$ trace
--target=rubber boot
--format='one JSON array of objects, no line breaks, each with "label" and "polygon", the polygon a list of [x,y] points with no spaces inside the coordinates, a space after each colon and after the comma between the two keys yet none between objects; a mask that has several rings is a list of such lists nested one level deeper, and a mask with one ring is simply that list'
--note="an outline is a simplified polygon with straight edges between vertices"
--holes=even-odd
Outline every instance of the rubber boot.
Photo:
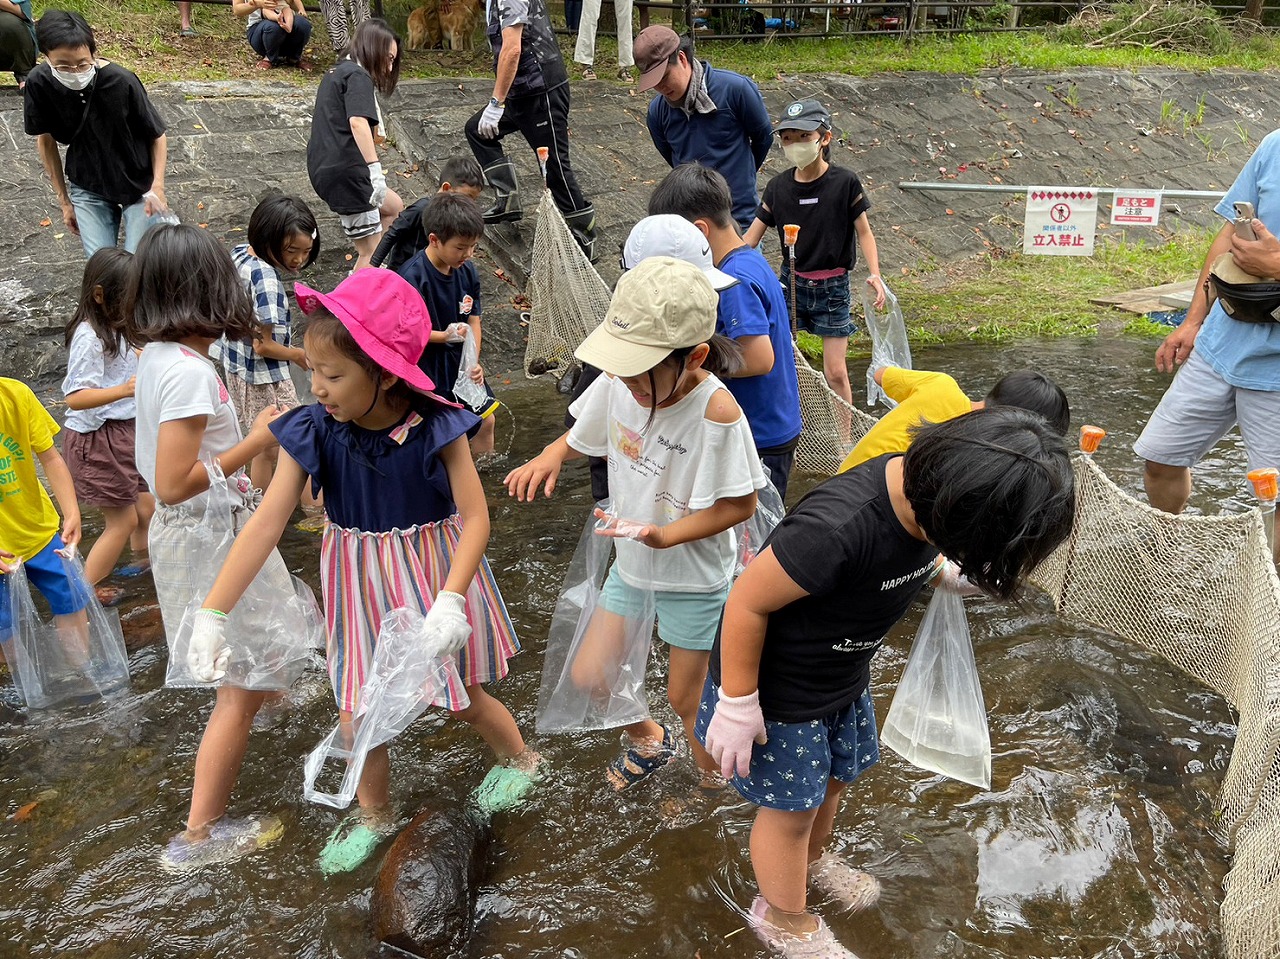
[{"label": "rubber boot", "polygon": [[597,237],[594,206],[589,206],[581,210],[565,215],[565,220],[574,238],[590,262],[596,262],[595,242]]},{"label": "rubber boot", "polygon": [[483,213],[484,223],[491,224],[521,220],[522,214],[518,191],[518,183],[514,166],[508,159],[504,158],[485,169],[484,174],[487,181],[495,189],[496,197],[495,204]]}]

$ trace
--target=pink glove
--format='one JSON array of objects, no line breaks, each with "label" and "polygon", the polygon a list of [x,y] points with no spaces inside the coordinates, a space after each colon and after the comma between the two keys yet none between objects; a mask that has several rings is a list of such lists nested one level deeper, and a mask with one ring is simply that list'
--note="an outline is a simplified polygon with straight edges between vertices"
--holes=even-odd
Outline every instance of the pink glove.
[{"label": "pink glove", "polygon": [[737,697],[727,696],[722,689],[718,691],[718,704],[708,727],[705,738],[706,749],[720,766],[721,774],[730,779],[736,771],[738,776],[746,776],[750,768],[753,743],[765,744],[767,737],[757,689],[748,695]]}]

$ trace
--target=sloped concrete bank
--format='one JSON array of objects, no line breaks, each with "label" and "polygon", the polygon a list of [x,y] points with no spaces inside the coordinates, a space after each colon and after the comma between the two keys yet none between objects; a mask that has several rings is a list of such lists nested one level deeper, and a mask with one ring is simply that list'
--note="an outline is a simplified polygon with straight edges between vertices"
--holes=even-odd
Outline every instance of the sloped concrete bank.
[{"label": "sloped concrete bank", "polygon": [[[765,97],[773,113],[798,96],[818,96],[831,106],[842,142],[835,161],[858,171],[874,202],[872,216],[884,271],[946,263],[994,248],[1020,248],[1021,198],[991,194],[903,192],[896,186],[901,180],[1223,189],[1280,115],[1280,88],[1273,75],[1238,71],[1212,72],[1075,70],[1059,73],[1005,71],[967,77],[920,74],[858,78],[839,76],[783,76],[764,85]],[[327,289],[350,267],[338,222],[310,192],[304,161],[313,93],[281,84],[236,82],[163,84],[150,92],[170,126],[169,198],[184,221],[198,223],[232,243],[242,237],[252,208],[266,191],[276,188],[307,198],[320,216],[323,252],[308,280]],[[5,201],[0,213],[0,355],[5,375],[48,380],[62,368],[61,329],[74,302],[84,261],[78,239],[64,228],[31,139],[23,134],[20,98],[9,91],[0,102]],[[616,252],[666,168],[649,141],[644,119],[647,99],[606,83],[574,83],[571,128],[574,167],[586,193],[595,202],[601,233],[599,270],[609,283],[617,277]],[[406,82],[384,105],[392,140],[384,163],[394,187],[409,200],[429,192],[442,160],[466,149],[462,123],[491,90],[488,80]],[[534,225],[531,215],[521,223],[492,230],[479,254],[485,282],[486,353],[491,371],[520,370],[523,340],[515,298],[527,272]],[[1161,231],[1213,221],[1211,201],[1166,202]],[[535,157],[520,143],[509,141],[523,178],[525,202],[531,213],[540,189]],[[762,172],[762,181],[785,167],[778,150]]]}]

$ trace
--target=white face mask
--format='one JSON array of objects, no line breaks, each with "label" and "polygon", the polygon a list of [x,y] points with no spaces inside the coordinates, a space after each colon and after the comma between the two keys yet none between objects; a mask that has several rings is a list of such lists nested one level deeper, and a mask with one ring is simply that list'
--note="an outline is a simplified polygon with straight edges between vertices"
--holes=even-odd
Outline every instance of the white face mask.
[{"label": "white face mask", "polygon": [[96,74],[96,65],[85,72],[79,73],[52,68],[53,76],[65,87],[70,90],[77,91],[86,89],[92,82]]},{"label": "white face mask", "polygon": [[806,167],[814,162],[820,155],[821,147],[818,141],[801,141],[783,145],[783,152],[788,161],[798,168]]}]

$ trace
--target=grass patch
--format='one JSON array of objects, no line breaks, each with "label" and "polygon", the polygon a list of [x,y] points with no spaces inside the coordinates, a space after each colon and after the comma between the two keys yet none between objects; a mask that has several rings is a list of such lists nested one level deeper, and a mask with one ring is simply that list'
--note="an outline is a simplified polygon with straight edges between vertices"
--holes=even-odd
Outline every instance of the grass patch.
[{"label": "grass patch", "polygon": [[[913,346],[969,341],[997,344],[1034,337],[1095,336],[1102,330],[1155,337],[1167,335],[1171,328],[1089,301],[1092,297],[1171,282],[1197,275],[1214,232],[1190,230],[1177,232],[1158,245],[1126,239],[1100,240],[1093,258],[988,254],[942,268],[914,269],[889,280],[902,309]],[[802,352],[815,364],[821,363],[822,349],[820,338],[802,332],[797,339]],[[868,357],[872,343],[863,331],[850,340],[849,356]],[[861,308],[855,305],[855,319],[860,321]]]},{"label": "grass patch", "polygon": [[[1191,53],[1155,48],[1091,48],[1033,32],[918,36],[909,41],[896,36],[849,37],[837,35],[821,38],[751,42],[704,40],[698,51],[717,65],[741,72],[762,83],[796,73],[834,73],[863,76],[888,72],[926,71],[957,75],[1010,67],[1058,71],[1074,67],[1137,69],[1160,66],[1200,71],[1223,67],[1269,71],[1280,58],[1280,40],[1267,30],[1240,37],[1227,54]],[[98,0],[63,0],[60,6],[81,12],[95,29],[101,54],[134,70],[146,82],[182,80],[268,79],[303,85],[315,85],[318,76],[289,69],[260,72],[245,38],[244,22],[221,5],[195,4],[196,38],[178,38],[178,7],[167,0],[130,0],[115,5]],[[417,78],[491,76],[491,57],[483,38],[477,36],[477,48],[470,52],[428,51],[406,53],[402,75]],[[327,66],[332,59],[322,17],[312,12],[313,35],[310,50],[318,66]],[[384,4],[387,18],[401,34],[413,3],[398,1]],[[598,38],[596,61],[607,64],[616,61],[616,44],[611,38]],[[573,37],[559,39],[567,63],[572,63]]]}]

